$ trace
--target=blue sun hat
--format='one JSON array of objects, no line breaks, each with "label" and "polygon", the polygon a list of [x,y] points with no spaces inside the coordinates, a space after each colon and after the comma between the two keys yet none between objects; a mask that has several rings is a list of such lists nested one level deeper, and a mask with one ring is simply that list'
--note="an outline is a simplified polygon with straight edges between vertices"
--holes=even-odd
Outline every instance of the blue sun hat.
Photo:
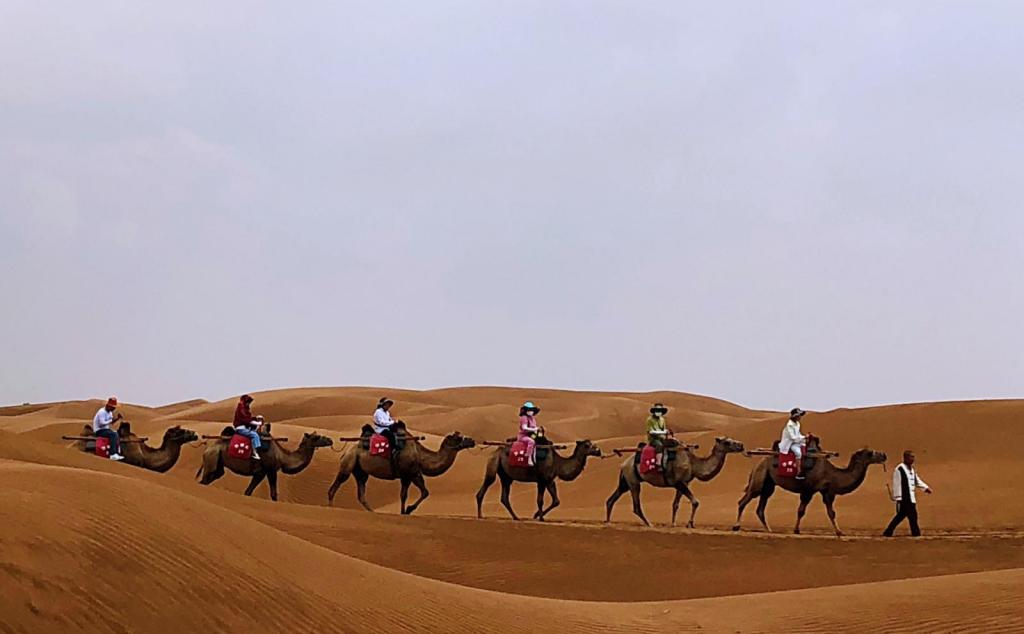
[{"label": "blue sun hat", "polygon": [[535,405],[532,401],[528,401],[523,404],[522,409],[527,411],[531,411],[535,414],[540,413],[540,408]]}]

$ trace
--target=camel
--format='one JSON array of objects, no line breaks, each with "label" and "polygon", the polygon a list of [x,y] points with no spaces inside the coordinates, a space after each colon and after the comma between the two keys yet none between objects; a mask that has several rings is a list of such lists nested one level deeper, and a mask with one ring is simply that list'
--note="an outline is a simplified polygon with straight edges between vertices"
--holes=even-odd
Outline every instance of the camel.
[{"label": "camel", "polygon": [[766,457],[757,464],[752,471],[744,494],[738,503],[738,514],[733,530],[738,532],[743,512],[747,504],[754,498],[760,498],[756,513],[766,531],[771,532],[764,514],[767,503],[777,486],[800,495],[800,501],[794,533],[800,535],[800,523],[805,514],[807,505],[816,494],[820,493],[830,521],[838,538],[843,535],[836,521],[836,514],[833,506],[836,496],[851,493],[861,485],[871,464],[884,464],[887,459],[886,453],[863,448],[853,453],[846,468],[835,467],[827,458],[814,459],[812,466],[806,470],[805,479],[778,476],[771,456]]},{"label": "camel", "polygon": [[[304,470],[311,462],[316,449],[333,445],[332,439],[314,432],[305,433],[296,450],[292,451],[285,449],[279,440],[264,438],[264,450],[260,452],[261,459],[240,460],[229,456],[227,452],[229,442],[234,433],[234,427],[228,426],[222,431],[220,439],[216,440],[204,451],[202,463],[196,475],[202,485],[208,485],[223,476],[226,468],[239,475],[252,477],[244,494],[250,497],[256,488],[264,479],[268,481],[271,499],[277,502],[277,475],[279,470],[289,475],[297,474]],[[261,434],[269,434],[269,424],[260,428]]]},{"label": "camel", "polygon": [[[568,457],[561,456],[550,446],[551,442],[541,438],[537,445],[538,453],[548,444],[546,456],[537,459],[537,464],[530,467],[510,467],[508,459],[508,447],[500,447],[495,450],[488,462],[483,482],[476,495],[478,518],[482,518],[482,503],[488,489],[498,477],[501,481],[501,502],[514,520],[520,520],[510,505],[509,496],[513,481],[537,483],[537,510],[533,518],[540,521],[544,521],[545,516],[560,504],[557,492],[556,480],[573,481],[582,473],[590,456],[601,457],[601,449],[589,440],[577,440],[573,453]],[[553,499],[548,507],[544,509],[544,498],[545,490]]]},{"label": "camel", "polygon": [[[180,456],[181,448],[184,444],[198,440],[198,436],[194,431],[175,426],[165,431],[161,445],[155,448],[149,446],[142,442],[122,442],[121,450],[125,463],[157,472],[163,473],[171,469],[176,463]],[[122,440],[139,438],[131,430],[130,423],[122,422],[119,426],[117,431]],[[90,452],[94,451],[94,447],[90,445],[92,441],[76,441],[76,445],[80,450]],[[91,425],[86,424],[83,429],[82,436],[94,436]]]},{"label": "camel", "polygon": [[[384,480],[401,480],[400,511],[402,515],[412,514],[429,495],[424,478],[442,475],[452,467],[459,452],[475,446],[475,441],[457,431],[444,437],[438,451],[432,451],[413,439],[406,440],[406,446],[397,454],[395,466],[398,472],[392,470],[391,459],[379,456],[371,456],[361,442],[357,444],[340,458],[338,473],[328,492],[328,503],[332,505],[337,489],[353,475],[357,483],[357,499],[367,511],[372,511],[365,498],[366,485],[370,476]],[[408,491],[411,483],[419,489],[419,499],[407,506]]]},{"label": "camel", "polygon": [[651,526],[643,512],[640,501],[641,484],[646,483],[659,488],[674,488],[676,492],[672,507],[672,526],[676,525],[676,518],[681,496],[686,496],[691,504],[691,514],[686,527],[695,528],[694,520],[699,504],[687,485],[695,478],[701,481],[708,481],[716,477],[724,466],[727,455],[744,451],[744,443],[725,437],[717,437],[713,448],[707,457],[697,457],[689,448],[678,448],[676,459],[670,463],[668,473],[650,472],[642,476],[637,469],[638,454],[632,455],[622,463],[617,488],[608,499],[606,503],[606,523],[610,521],[612,511],[615,504],[624,493],[630,491],[633,502],[633,511],[647,526]]}]

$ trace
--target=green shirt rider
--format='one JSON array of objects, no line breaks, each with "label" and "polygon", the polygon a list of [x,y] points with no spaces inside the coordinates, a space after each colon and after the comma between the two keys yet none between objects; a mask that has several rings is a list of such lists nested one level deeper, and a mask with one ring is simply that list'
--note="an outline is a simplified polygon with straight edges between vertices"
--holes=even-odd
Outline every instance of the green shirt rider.
[{"label": "green shirt rider", "polygon": [[672,433],[667,426],[666,416],[669,410],[662,403],[655,403],[650,410],[650,415],[646,423],[648,443],[656,448],[658,452],[662,452],[666,445],[666,441]]}]

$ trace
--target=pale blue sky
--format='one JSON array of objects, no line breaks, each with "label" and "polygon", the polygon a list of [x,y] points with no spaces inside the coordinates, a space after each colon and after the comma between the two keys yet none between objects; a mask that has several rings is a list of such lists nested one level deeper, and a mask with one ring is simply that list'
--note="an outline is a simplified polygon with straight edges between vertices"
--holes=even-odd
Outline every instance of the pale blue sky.
[{"label": "pale blue sky", "polygon": [[1014,2],[514,2],[7,2],[0,7],[0,403],[107,396],[151,404],[275,387],[354,384],[410,387],[485,384],[628,390],[672,389],[710,394],[751,406],[823,408],[904,401],[1023,396],[1024,218],[1019,208],[1024,182],[1024,5]]}]

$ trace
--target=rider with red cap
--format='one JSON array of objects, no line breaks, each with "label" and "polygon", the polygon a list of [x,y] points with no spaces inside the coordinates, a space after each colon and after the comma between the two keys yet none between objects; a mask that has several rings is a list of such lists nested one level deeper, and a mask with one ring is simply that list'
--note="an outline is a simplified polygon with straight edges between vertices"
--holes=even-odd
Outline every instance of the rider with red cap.
[{"label": "rider with red cap", "polygon": [[109,459],[116,461],[124,460],[124,457],[120,452],[120,438],[117,432],[111,428],[112,424],[122,419],[121,413],[114,414],[118,404],[117,398],[112,396],[107,401],[105,405],[99,409],[94,417],[92,425],[95,436],[107,439],[110,443],[110,450]]},{"label": "rider with red cap", "polygon": [[257,427],[262,421],[262,417],[254,417],[251,411],[250,406],[254,399],[250,395],[246,394],[241,396],[235,411],[233,424],[236,433],[250,438],[252,449],[252,458],[259,460],[260,458],[258,451],[261,446],[260,436]]}]

